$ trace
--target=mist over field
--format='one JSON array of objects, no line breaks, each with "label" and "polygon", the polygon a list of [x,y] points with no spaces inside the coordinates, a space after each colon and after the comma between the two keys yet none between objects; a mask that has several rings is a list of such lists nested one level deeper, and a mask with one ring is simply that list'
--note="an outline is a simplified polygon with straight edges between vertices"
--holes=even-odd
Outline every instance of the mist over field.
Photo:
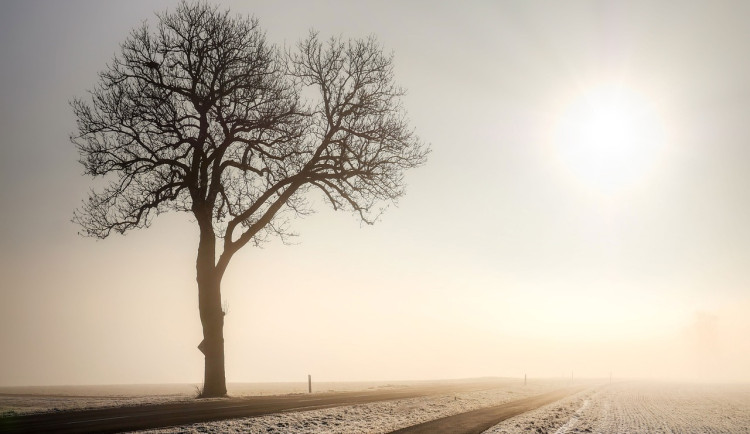
[{"label": "mist over field", "polygon": [[[386,53],[394,53],[394,81],[408,91],[402,102],[411,126],[432,149],[426,164],[405,174],[406,194],[370,227],[349,213],[333,211],[322,195],[310,195],[315,214],[291,221],[299,235],[289,247],[275,239],[259,248],[247,245],[230,263],[222,284],[227,382],[304,382],[311,373],[315,382],[387,382],[486,377],[545,379],[640,379],[708,383],[750,382],[750,195],[750,121],[749,2],[627,2],[503,3],[215,1],[220,8],[257,17],[269,43],[291,48],[314,27],[324,37],[360,38],[375,35]],[[96,183],[83,176],[76,147],[67,139],[77,126],[69,101],[85,96],[132,29],[179,4],[171,0],[122,2],[15,0],[4,3],[0,19],[0,222],[0,387],[79,385],[201,383],[204,357],[196,348],[202,339],[195,272],[199,230],[186,212],[160,214],[149,228],[99,241],[78,236],[72,213]],[[566,404],[574,413],[588,397]]]}]

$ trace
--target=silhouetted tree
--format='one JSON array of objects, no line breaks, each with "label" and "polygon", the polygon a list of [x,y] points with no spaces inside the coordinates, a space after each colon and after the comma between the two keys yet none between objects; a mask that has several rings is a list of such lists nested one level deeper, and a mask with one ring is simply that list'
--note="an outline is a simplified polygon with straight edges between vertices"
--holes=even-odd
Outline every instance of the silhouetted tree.
[{"label": "silhouetted tree", "polygon": [[275,234],[287,238],[289,218],[311,212],[305,194],[318,189],[334,208],[351,210],[368,223],[373,223],[380,211],[378,204],[403,195],[403,171],[424,163],[428,150],[408,126],[398,100],[404,92],[393,84],[392,57],[384,54],[374,38],[346,41],[335,38],[323,43],[313,32],[295,48],[282,53],[267,43],[255,19],[234,16],[205,3],[181,3],[173,13],[157,14],[159,24],[153,31],[145,24],[131,33],[86,100],[76,99],[72,103],[79,130],[70,139],[77,146],[86,174],[110,180],[108,187],[92,192],[73,216],[85,235],[103,238],[135,228],[148,227],[154,216],[169,210],[192,212],[200,232],[196,266],[203,339],[199,347],[206,357],[203,396],[225,396],[223,317],[220,289],[221,279],[234,253],[249,243],[257,245]]}]

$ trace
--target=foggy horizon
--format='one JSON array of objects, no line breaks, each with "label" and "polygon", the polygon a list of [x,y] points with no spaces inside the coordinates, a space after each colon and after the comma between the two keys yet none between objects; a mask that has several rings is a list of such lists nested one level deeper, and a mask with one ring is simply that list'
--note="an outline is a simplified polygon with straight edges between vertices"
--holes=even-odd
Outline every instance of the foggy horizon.
[{"label": "foggy horizon", "polygon": [[[246,245],[230,263],[220,288],[228,310],[224,325],[227,383],[304,382],[310,373],[314,382],[379,382],[483,378],[537,378],[632,379],[725,383],[750,382],[750,198],[746,191],[750,183],[750,57],[750,4],[742,2],[619,2],[434,4],[425,2],[246,2],[210,1],[234,14],[255,16],[271,45],[291,48],[313,28],[323,37],[362,38],[372,34],[394,59],[394,81],[408,92],[402,100],[411,127],[432,148],[426,164],[406,172],[406,194],[370,227],[347,212],[336,212],[318,195],[309,196],[316,213],[292,221],[291,229],[300,234],[290,246],[275,238],[261,248]],[[85,176],[70,136],[77,126],[69,101],[87,95],[132,29],[179,4],[171,0],[102,3],[84,0],[67,3],[41,0],[7,2],[0,18],[0,131],[0,201],[4,203],[0,255],[0,387],[201,383],[204,357],[196,348],[202,338],[195,273],[198,229],[187,213],[168,212],[155,218],[150,227],[100,240],[80,237],[71,217],[96,182]],[[601,140],[614,142],[607,152],[596,147]]]}]

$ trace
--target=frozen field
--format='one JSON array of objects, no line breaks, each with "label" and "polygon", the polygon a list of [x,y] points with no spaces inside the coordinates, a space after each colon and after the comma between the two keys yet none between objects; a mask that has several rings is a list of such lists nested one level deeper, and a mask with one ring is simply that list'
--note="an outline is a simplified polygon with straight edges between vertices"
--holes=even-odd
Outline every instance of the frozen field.
[{"label": "frozen field", "polygon": [[[587,389],[557,402],[509,419],[488,430],[485,434],[548,433],[750,433],[750,385],[709,385],[666,383],[625,382],[612,384],[590,384]],[[520,380],[507,380],[485,390],[379,402],[306,411],[286,412],[272,415],[182,426],[148,432],[181,432],[313,433],[384,433],[423,422],[536,395],[570,385],[561,381],[530,381],[526,387]],[[0,410],[4,415],[110,406],[136,405],[193,399],[194,389],[193,385],[165,385],[161,386],[109,386],[0,389]],[[230,392],[233,396],[299,393],[306,389],[306,383],[230,384]],[[407,387],[426,383],[318,383],[316,391],[344,391]]]},{"label": "frozen field", "polygon": [[[63,386],[0,387],[0,416],[97,408],[152,404],[193,400],[197,391],[197,385],[189,384],[165,384],[161,385]],[[228,383],[228,393],[232,396],[280,395],[294,393],[306,393],[308,386],[306,382],[282,382],[278,383]],[[322,382],[313,384],[314,391],[350,391],[400,387],[422,384],[418,382]]]},{"label": "frozen field", "polygon": [[[197,392],[197,384],[162,384],[160,385],[116,385],[0,387],[0,416],[87,409],[151,404],[186,401],[193,401]],[[465,381],[463,380],[443,380],[437,381],[354,382],[313,382],[313,392],[339,392],[393,389],[415,387],[427,385],[448,385]],[[277,383],[228,383],[228,394],[233,397],[275,395],[308,393],[308,382],[279,382]],[[517,379],[496,379],[490,381],[496,386],[498,381],[503,387],[508,384],[511,389],[520,383]],[[559,381],[546,380],[536,382],[533,390],[543,384],[547,385],[564,384]]]},{"label": "frozen field", "polygon": [[[707,385],[633,382],[595,386],[552,404],[509,419],[488,430],[484,434],[577,433],[750,433],[750,385]],[[422,422],[497,404],[545,392],[564,385],[558,382],[540,382],[527,385],[518,384],[487,391],[383,402],[310,411],[285,413],[261,417],[191,425],[151,431],[147,433],[203,433],[210,432],[285,433],[385,433]]]},{"label": "frozen field", "polygon": [[179,385],[129,385],[107,386],[50,386],[28,387],[0,387],[0,416],[86,409],[90,408],[113,407],[171,402],[191,399],[195,393],[194,386],[186,384]]},{"label": "frozen field", "polygon": [[711,385],[652,383],[620,383],[590,389],[544,407],[507,420],[488,430],[485,434],[545,433],[676,433],[687,434],[718,433],[750,433],[750,385]]},{"label": "frozen field", "polygon": [[522,380],[509,380],[502,384],[494,384],[486,390],[379,402],[307,411],[282,413],[260,417],[244,418],[208,423],[202,423],[156,430],[142,431],[149,433],[222,433],[226,432],[241,433],[337,433],[341,434],[356,433],[384,433],[439,418],[491,406],[502,404],[510,401],[540,394],[569,385],[568,381],[552,380],[531,381],[525,386]]}]

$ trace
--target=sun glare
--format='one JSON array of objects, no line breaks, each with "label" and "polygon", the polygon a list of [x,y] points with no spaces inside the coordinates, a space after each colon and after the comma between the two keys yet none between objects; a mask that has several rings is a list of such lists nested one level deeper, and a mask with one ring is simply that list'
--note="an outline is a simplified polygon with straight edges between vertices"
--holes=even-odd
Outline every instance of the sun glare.
[{"label": "sun glare", "polygon": [[606,192],[611,192],[625,188],[641,180],[652,168],[664,144],[664,133],[659,117],[647,99],[636,92],[623,86],[606,85],[593,88],[573,99],[561,112],[555,128],[554,142],[557,153],[565,167],[588,186]]}]

